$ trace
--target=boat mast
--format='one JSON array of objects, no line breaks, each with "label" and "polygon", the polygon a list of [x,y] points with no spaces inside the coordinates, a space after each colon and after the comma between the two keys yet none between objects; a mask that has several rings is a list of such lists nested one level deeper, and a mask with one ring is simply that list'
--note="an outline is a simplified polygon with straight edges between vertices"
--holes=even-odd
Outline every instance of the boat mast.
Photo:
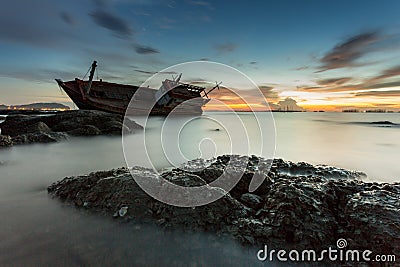
[{"label": "boat mast", "polygon": [[95,71],[95,70],[97,66],[97,61],[93,61],[91,68],[90,74],[89,77],[89,81],[86,91],[86,95],[90,95],[89,94],[92,84],[93,78]]}]

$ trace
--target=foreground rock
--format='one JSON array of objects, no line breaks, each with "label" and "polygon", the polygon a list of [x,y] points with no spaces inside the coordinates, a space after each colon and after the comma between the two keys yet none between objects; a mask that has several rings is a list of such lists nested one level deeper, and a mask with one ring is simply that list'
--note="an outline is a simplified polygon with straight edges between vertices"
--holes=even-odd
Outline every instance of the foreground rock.
[{"label": "foreground rock", "polygon": [[131,133],[143,128],[129,119],[124,121],[123,115],[109,113],[100,111],[88,110],[73,110],[42,116],[15,114],[17,115],[9,115],[4,122],[0,123],[1,132],[0,139],[0,147],[5,147],[20,144],[34,143],[38,142],[43,143],[55,142],[67,139],[70,136],[84,136],[107,135],[120,135],[123,131],[127,133]]},{"label": "foreground rock", "polygon": [[[138,186],[128,170],[124,168],[92,173],[88,175],[66,178],[48,187],[48,192],[53,196],[79,207],[122,219],[148,223],[152,222],[168,229],[184,229],[190,231],[211,231],[220,236],[230,236],[245,244],[262,248],[266,244],[270,249],[291,248],[299,250],[306,249],[323,250],[336,245],[336,241],[340,238],[347,239],[349,249],[372,250],[374,254],[393,254],[400,260],[400,184],[367,183],[356,179],[364,174],[325,166],[314,166],[304,163],[293,163],[280,160],[269,161],[255,157],[244,157],[247,167],[240,182],[225,196],[211,204],[194,208],[184,208],[167,205],[156,200],[149,196]],[[180,185],[187,186],[203,185],[217,178],[230,162],[230,156],[220,156],[204,169],[199,171],[199,161],[191,164],[197,167],[195,172],[189,172],[187,168],[191,163],[181,168],[165,172],[160,176],[148,169],[137,167],[132,170],[132,175],[159,182],[163,178]],[[248,192],[248,186],[254,174],[263,175],[266,179],[255,192]],[[295,172],[308,175],[291,174]],[[265,168],[268,163],[271,169]]]}]

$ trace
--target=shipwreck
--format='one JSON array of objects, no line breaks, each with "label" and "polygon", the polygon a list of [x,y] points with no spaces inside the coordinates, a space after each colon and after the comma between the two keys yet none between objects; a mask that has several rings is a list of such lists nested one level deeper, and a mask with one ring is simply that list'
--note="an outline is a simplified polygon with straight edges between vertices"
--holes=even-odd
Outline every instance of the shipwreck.
[{"label": "shipwreck", "polygon": [[[173,111],[179,114],[202,114],[202,107],[211,100],[208,94],[215,89],[220,87],[218,83],[207,91],[206,88],[186,83],[180,81],[182,74],[175,78],[171,79],[165,79],[158,90],[153,88],[107,82],[102,80],[93,80],[94,74],[98,63],[94,61],[91,66],[88,80],[78,79],[64,82],[60,79],[56,79],[57,83],[67,94],[79,109],[90,110],[98,110],[121,114],[128,112],[132,114],[166,115]],[[131,103],[131,100],[134,95],[135,101]]]}]

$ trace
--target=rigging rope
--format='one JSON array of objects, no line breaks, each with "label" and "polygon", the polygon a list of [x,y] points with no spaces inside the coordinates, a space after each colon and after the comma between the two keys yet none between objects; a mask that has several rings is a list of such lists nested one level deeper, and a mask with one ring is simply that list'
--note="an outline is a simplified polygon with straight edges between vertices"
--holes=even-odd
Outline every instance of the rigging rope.
[{"label": "rigging rope", "polygon": [[88,70],[82,79],[83,81],[89,72],[91,68],[90,66]]}]

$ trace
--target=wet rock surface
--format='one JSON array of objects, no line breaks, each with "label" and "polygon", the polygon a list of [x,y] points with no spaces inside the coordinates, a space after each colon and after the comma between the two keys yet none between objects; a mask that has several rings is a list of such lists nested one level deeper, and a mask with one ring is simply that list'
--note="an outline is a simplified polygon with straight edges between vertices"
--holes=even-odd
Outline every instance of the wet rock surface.
[{"label": "wet rock surface", "polygon": [[143,127],[128,119],[124,120],[122,115],[92,110],[74,110],[38,116],[36,115],[28,115],[20,114],[10,115],[6,117],[4,122],[0,123],[1,132],[0,139],[0,147],[6,147],[19,144],[38,143],[36,142],[45,143],[56,142],[64,140],[71,136],[84,136],[107,135],[120,135],[123,131],[127,133],[133,133]]},{"label": "wet rock surface", "polygon": [[[261,248],[266,244],[271,248],[313,249],[317,251],[336,246],[336,241],[340,238],[347,239],[348,249],[361,250],[372,250],[374,254],[393,254],[400,259],[400,183],[390,184],[370,183],[357,180],[364,173],[324,166],[315,166],[304,163],[293,163],[279,159],[271,161],[256,157],[238,157],[244,160],[245,168],[242,180],[228,193],[220,199],[210,204],[193,208],[186,208],[167,205],[152,198],[139,187],[132,176],[137,176],[158,182],[164,179],[182,186],[201,186],[216,180],[236,156],[220,156],[212,161],[195,161],[187,163],[183,167],[170,170],[159,175],[149,169],[138,167],[133,168],[131,172],[126,168],[97,172],[86,175],[66,178],[49,186],[48,191],[51,195],[81,208],[102,213],[108,216],[113,216],[119,220],[132,220],[136,222],[151,222],[169,230],[204,231],[214,233],[219,236],[230,236],[245,245],[256,246]],[[265,179],[257,190],[249,192],[248,187],[254,174],[264,176]],[[195,166],[194,172],[187,169],[191,165]],[[208,167],[200,171],[201,164]],[[217,188],[209,186],[209,191]],[[307,175],[294,174],[294,172]]]},{"label": "wet rock surface", "polygon": [[0,147],[9,147],[13,145],[13,142],[11,137],[9,136],[4,135],[0,135]]}]

